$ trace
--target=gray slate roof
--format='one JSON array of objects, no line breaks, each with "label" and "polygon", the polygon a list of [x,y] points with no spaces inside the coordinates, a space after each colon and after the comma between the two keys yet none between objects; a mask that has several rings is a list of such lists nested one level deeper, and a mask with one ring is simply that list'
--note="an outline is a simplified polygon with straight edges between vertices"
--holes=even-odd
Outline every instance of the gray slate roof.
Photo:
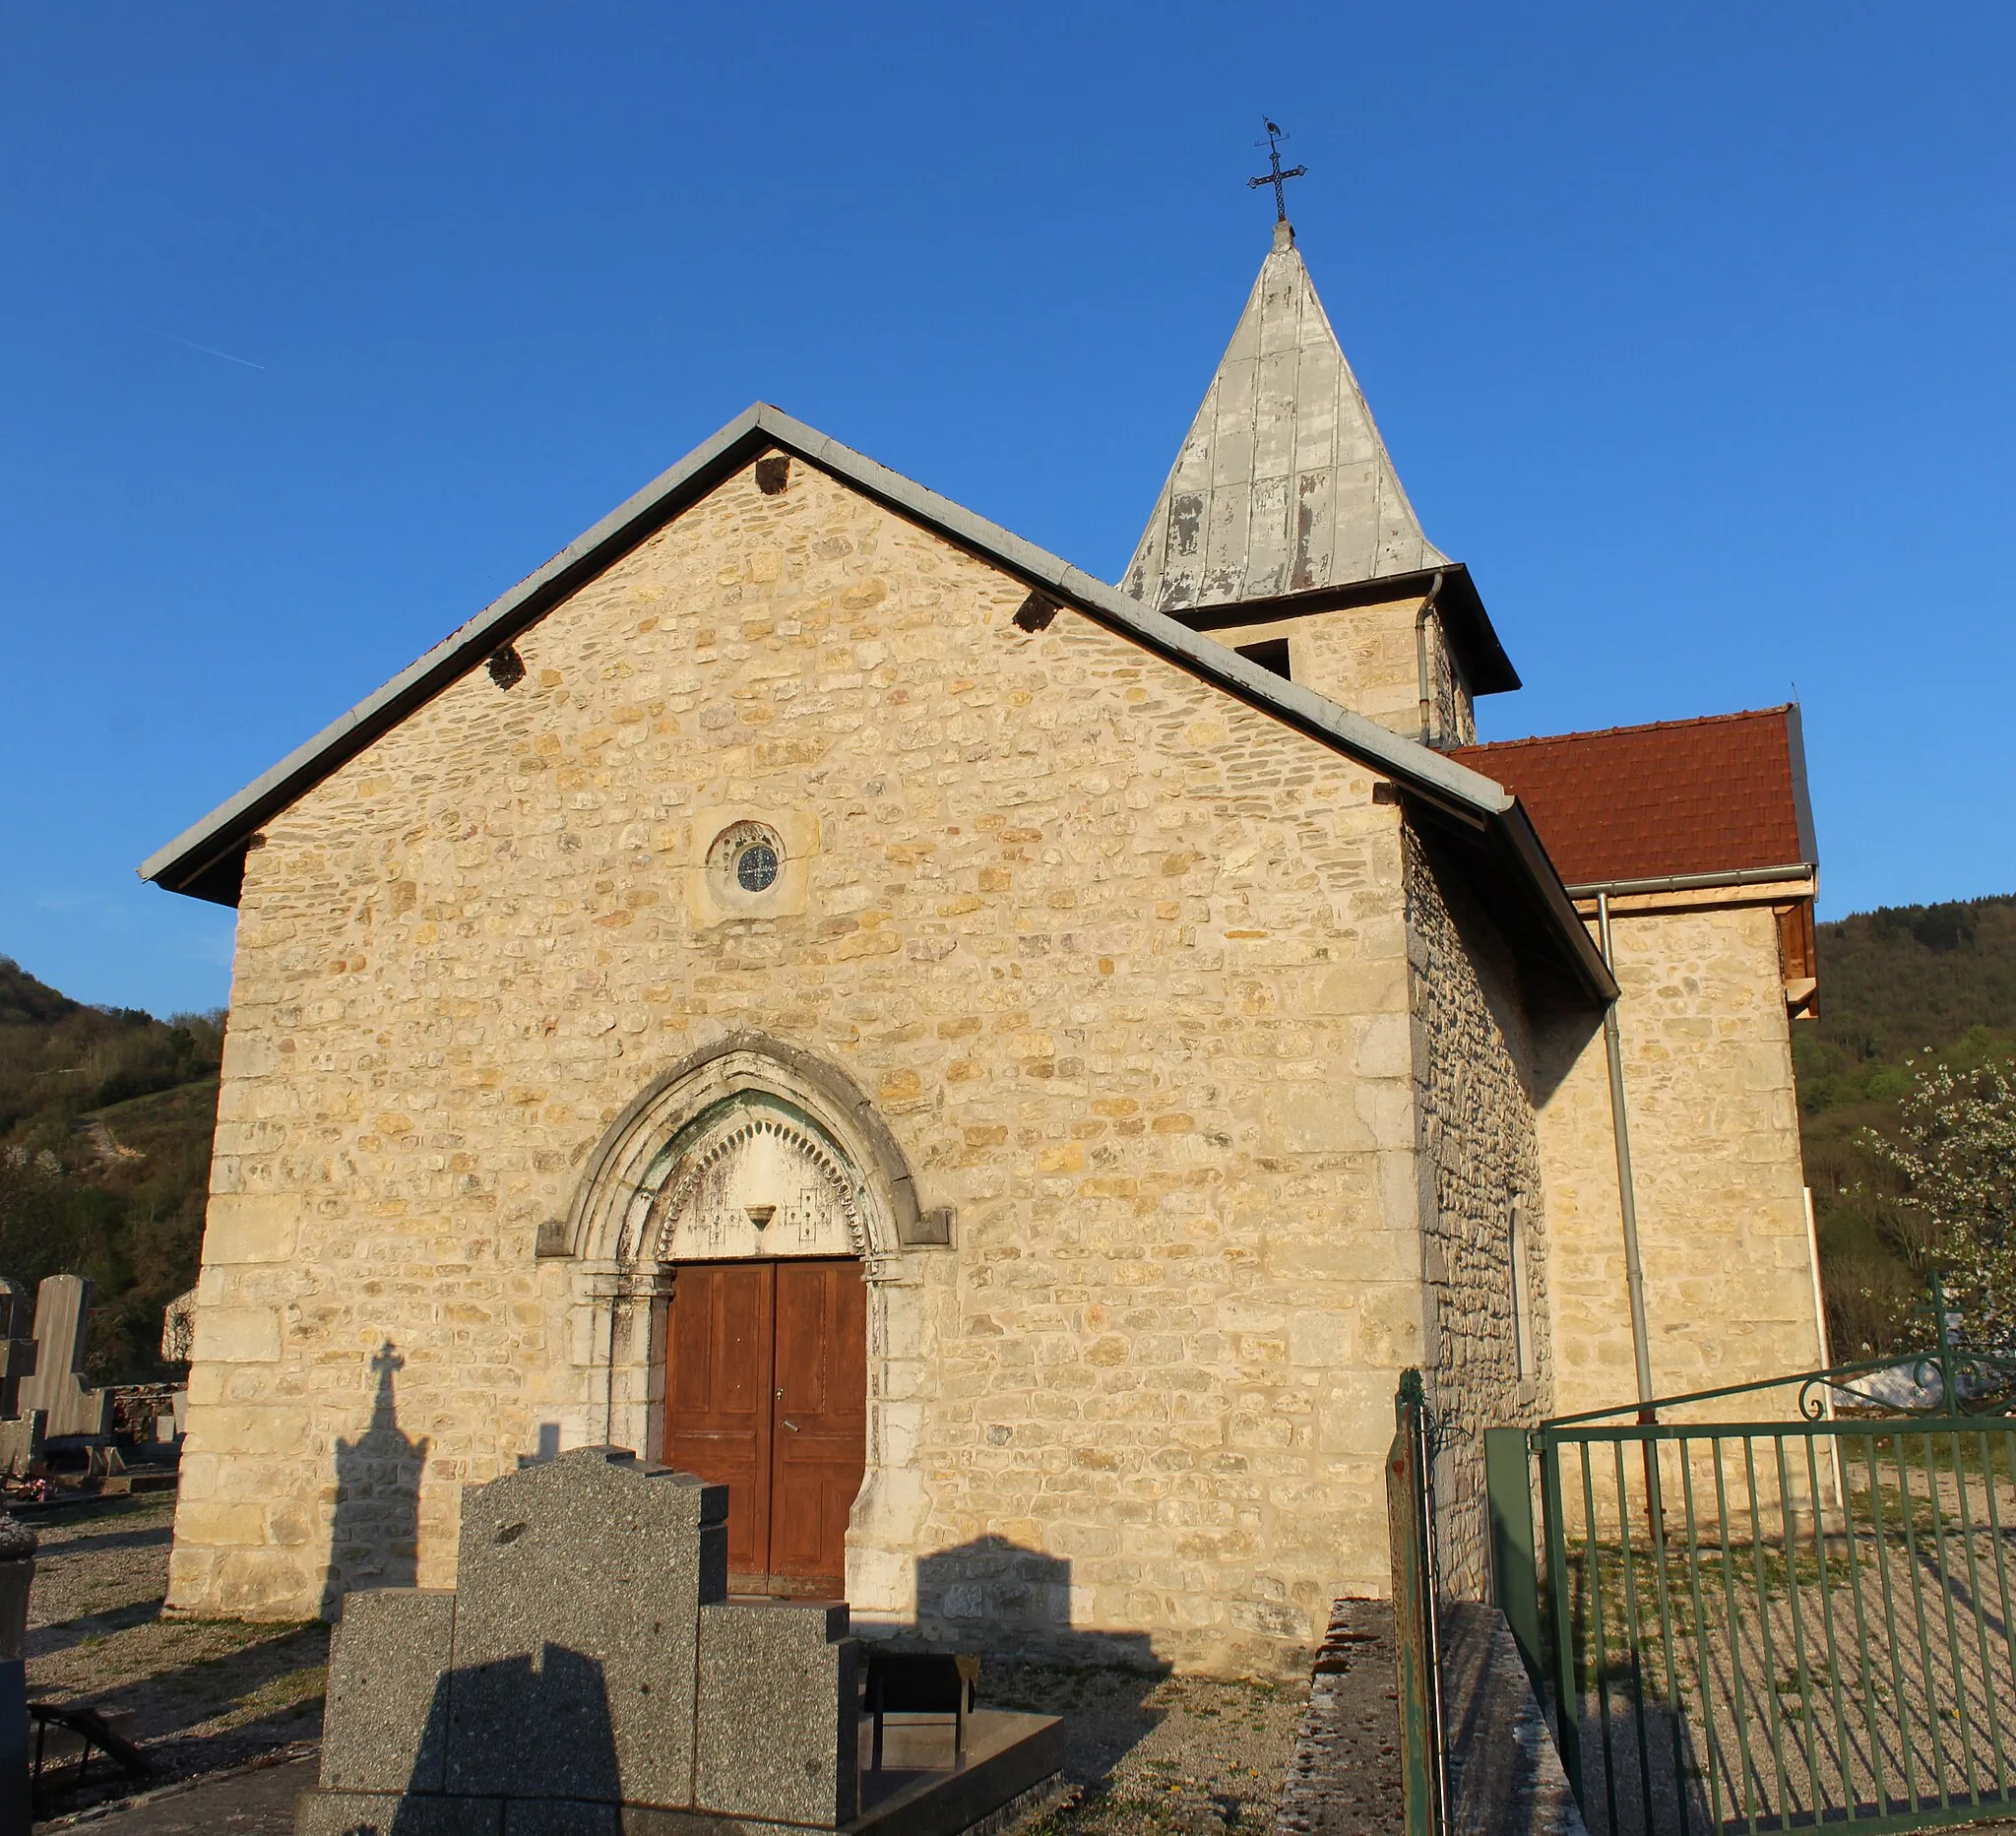
[{"label": "gray slate roof", "polygon": [[1160,612],[1234,603],[1431,570],[1448,560],[1424,537],[1287,223],[1282,225],[1122,580],[1127,594]]},{"label": "gray slate roof", "polygon": [[1614,997],[1614,984],[1518,800],[1491,780],[1279,676],[1040,548],[764,403],[751,407],[405,670],[146,860],[139,875],[166,889],[235,907],[248,846],[260,827],[445,688],[472,670],[729,476],[769,450],[793,455],[1028,585],[1397,784],[1407,794],[1418,818],[1444,823],[1501,898],[1492,902],[1501,922],[1599,1001]]}]

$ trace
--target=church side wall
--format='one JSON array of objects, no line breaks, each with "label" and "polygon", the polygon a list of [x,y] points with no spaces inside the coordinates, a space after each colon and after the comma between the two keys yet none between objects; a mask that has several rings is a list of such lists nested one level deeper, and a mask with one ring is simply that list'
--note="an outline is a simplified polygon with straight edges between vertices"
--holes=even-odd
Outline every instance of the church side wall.
[{"label": "church side wall", "polygon": [[[606,1128],[656,1076],[733,1032],[777,1037],[845,1072],[895,1134],[925,1208],[956,1208],[955,1242],[890,1258],[869,1353],[877,1498],[857,1504],[848,1550],[849,1593],[863,1621],[913,1621],[960,1643],[1155,1656],[1216,1674],[1294,1671],[1339,1593],[1386,1590],[1383,1461],[1398,1371],[1420,1361],[1419,1235],[1399,811],[1374,802],[1368,774],[1068,610],[1035,633],[1012,623],[1026,589],[794,461],[782,497],[737,475],[517,641],[528,673],[511,689],[473,671],[274,821],[246,864],[169,1596],[173,1612],[287,1619],[328,1610],[352,1585],[451,1584],[460,1488],[649,1417],[650,1395],[616,1394],[604,1306],[566,1257],[537,1257]],[[746,818],[786,838],[784,890],[761,914],[725,916],[706,890],[710,840]]]},{"label": "church side wall", "polygon": [[[1449,1429],[1435,1472],[1443,1583],[1461,1598],[1481,1599],[1488,1592],[1488,1554],[1483,1508],[1483,1429],[1535,1422],[1552,1406],[1554,1361],[1548,1291],[1548,1234],[1534,1106],[1528,1090],[1535,1050],[1511,954],[1489,920],[1454,880],[1438,873],[1429,848],[1411,830],[1405,841],[1416,1073],[1419,1086],[1420,1194],[1427,1326],[1424,1375],[1431,1405]],[[1512,1235],[1515,1204],[1525,1235],[1525,1297],[1516,1297]],[[1525,1359],[1515,1338],[1514,1304],[1522,1305]]]},{"label": "church side wall", "polygon": [[[1795,1087],[1775,922],[1768,904],[1638,912],[1613,918],[1620,1033],[1655,1393],[1672,1395],[1809,1368],[1819,1361]],[[1552,1232],[1558,1404],[1562,1413],[1632,1405],[1636,1395],[1605,1043],[1600,1029],[1592,1037],[1551,1043],[1562,1078],[1541,1120]],[[1789,1394],[1732,1403],[1724,1414],[1784,1413]]]}]

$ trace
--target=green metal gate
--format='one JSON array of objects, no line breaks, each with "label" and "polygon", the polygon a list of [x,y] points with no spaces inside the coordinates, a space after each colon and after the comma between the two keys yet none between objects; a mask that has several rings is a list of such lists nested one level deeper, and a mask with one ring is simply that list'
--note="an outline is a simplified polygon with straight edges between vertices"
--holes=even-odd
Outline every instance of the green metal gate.
[{"label": "green metal gate", "polygon": [[[1924,1415],[1873,1403],[1851,1380],[1897,1367],[1888,1360],[1488,1434],[1486,1460],[1497,1594],[1548,1707],[1567,1773],[1595,1836],[1681,1836],[1836,1822],[1877,1832],[2016,1814],[2016,1421],[2009,1418],[2011,1365],[1952,1350],[1905,1361],[1936,1402]],[[1779,1420],[1713,1420],[1732,1405],[1754,1412],[1784,1385],[1797,1388],[1797,1416]]]}]

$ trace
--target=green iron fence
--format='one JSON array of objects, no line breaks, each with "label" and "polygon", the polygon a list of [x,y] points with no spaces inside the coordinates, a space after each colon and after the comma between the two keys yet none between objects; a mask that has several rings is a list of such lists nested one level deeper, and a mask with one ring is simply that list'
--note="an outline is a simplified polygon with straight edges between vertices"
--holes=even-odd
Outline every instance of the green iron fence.
[{"label": "green iron fence", "polygon": [[1447,1753],[1440,1676],[1439,1583],[1432,1478],[1438,1424],[1426,1402],[1418,1369],[1404,1371],[1396,1398],[1396,1430],[1387,1459],[1388,1521],[1398,1662],[1398,1694],[1403,1782],[1403,1815],[1407,1836],[1442,1836],[1449,1829]]},{"label": "green iron fence", "polygon": [[[1956,1351],[1945,1339],[1934,1351],[1905,1362],[1929,1408],[1873,1402],[1867,1381],[1899,1363],[1880,1361],[1519,1429],[1487,1430],[1486,1467],[1497,1594],[1554,1724],[1562,1759],[1594,1836],[1689,1836],[1835,1823],[1878,1832],[1964,1822],[2016,1813],[2016,1364]],[[1756,1408],[1783,1385],[1796,1389],[1796,1414],[1785,1420],[1713,1420],[1730,1407]]]}]

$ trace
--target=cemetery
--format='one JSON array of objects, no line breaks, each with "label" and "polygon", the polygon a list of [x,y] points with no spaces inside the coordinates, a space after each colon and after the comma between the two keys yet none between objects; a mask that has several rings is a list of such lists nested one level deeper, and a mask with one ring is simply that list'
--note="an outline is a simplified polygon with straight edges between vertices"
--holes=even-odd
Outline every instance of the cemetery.
[{"label": "cemetery", "polygon": [[[860,1637],[845,1601],[731,1592],[727,1488],[607,1446],[542,1451],[463,1494],[454,1587],[411,1586],[410,1573],[339,1596],[332,1628],[194,1619],[162,1613],[171,1499],[177,1399],[87,1383],[91,1284],[65,1275],[43,1282],[33,1312],[18,1285],[2,1286],[13,1508],[0,1522],[0,1836],[29,1836],[31,1811],[66,1822],[96,1804],[187,1806],[160,1830],[204,1829],[211,1803],[244,1827],[313,1836],[526,1836],[535,1831],[639,1836],[774,1836],[823,1830],[878,1836],[999,1836],[1014,1826],[1231,1828],[1256,1809],[1285,1836],[1403,1827],[1392,1611],[1379,1601],[1339,1602],[1307,1694],[1094,1663],[1043,1666],[878,1625]],[[398,1426],[392,1387],[399,1361],[388,1346],[373,1362],[378,1402],[344,1485],[376,1529],[411,1450]],[[1497,1615],[1450,1620],[1471,1717],[1500,1717],[1525,1685]],[[997,1538],[989,1568],[969,1551],[961,1574],[984,1573],[1002,1604],[1044,1586],[1043,1564]],[[1473,1812],[1519,1766],[1469,1769]],[[1539,1816],[1519,1798],[1517,1825],[1577,1836],[1573,1821]],[[160,1439],[135,1438],[131,1420],[155,1406]],[[171,1308],[163,1353],[188,1349]],[[1473,1813],[1464,1828],[1510,1828]]]}]

